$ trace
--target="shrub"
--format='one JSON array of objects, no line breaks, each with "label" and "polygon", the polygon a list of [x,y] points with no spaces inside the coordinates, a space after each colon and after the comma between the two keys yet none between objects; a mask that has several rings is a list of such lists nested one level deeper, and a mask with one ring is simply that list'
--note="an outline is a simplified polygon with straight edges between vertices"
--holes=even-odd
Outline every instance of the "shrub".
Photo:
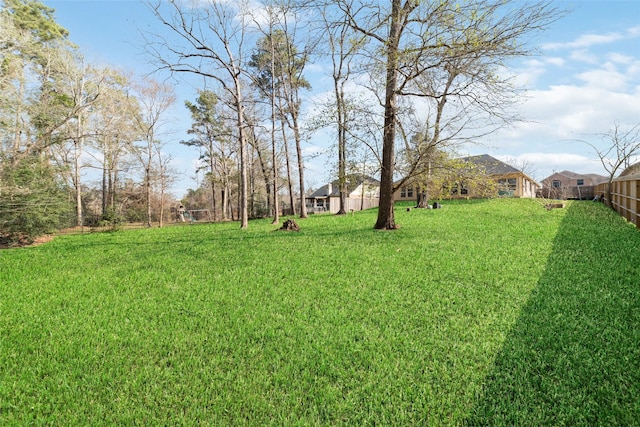
[{"label": "shrub", "polygon": [[40,235],[52,232],[61,227],[64,216],[70,209],[68,198],[68,193],[57,177],[54,168],[45,160],[36,156],[27,156],[16,162],[4,162],[0,168],[0,205],[4,206],[0,213],[0,233],[10,240],[32,240]]}]

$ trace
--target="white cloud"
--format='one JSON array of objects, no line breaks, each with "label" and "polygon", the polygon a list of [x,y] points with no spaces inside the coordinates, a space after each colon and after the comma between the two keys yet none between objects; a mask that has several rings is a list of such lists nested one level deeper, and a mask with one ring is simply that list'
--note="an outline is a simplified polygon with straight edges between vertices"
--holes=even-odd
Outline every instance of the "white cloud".
[{"label": "white cloud", "polygon": [[580,80],[586,83],[586,86],[600,89],[606,91],[622,91],[626,89],[627,77],[623,74],[617,71],[609,69],[598,69],[596,70],[589,70],[579,74],[576,77]]},{"label": "white cloud", "polygon": [[629,28],[626,31],[626,36],[629,38],[635,38],[640,37],[640,26],[637,26]]},{"label": "white cloud", "polygon": [[634,62],[635,58],[629,55],[627,55],[615,52],[611,52],[607,54],[607,56],[608,60],[614,63],[623,64],[628,65],[626,64],[631,64]]},{"label": "white cloud", "polygon": [[636,61],[631,64],[630,65],[627,70],[627,74],[630,76],[634,76],[636,77],[636,81],[640,81],[640,61]]},{"label": "white cloud", "polygon": [[547,43],[542,46],[544,50],[554,50],[577,49],[586,49],[597,45],[610,44],[625,38],[624,34],[617,32],[612,32],[604,34],[585,34],[578,37],[574,40],[570,42]]},{"label": "white cloud", "polygon": [[569,57],[570,60],[589,64],[598,64],[599,60],[598,56],[592,53],[585,49],[581,49],[572,51]]},{"label": "white cloud", "polygon": [[563,66],[566,64],[566,60],[564,58],[560,57],[547,57],[545,60],[545,62],[551,65],[558,66]]},{"label": "white cloud", "polygon": [[546,63],[540,60],[530,60],[524,62],[522,66],[514,70],[503,69],[500,73],[505,75],[514,74],[515,82],[516,85],[524,87],[529,87],[534,86],[540,76],[542,76],[546,71]]}]

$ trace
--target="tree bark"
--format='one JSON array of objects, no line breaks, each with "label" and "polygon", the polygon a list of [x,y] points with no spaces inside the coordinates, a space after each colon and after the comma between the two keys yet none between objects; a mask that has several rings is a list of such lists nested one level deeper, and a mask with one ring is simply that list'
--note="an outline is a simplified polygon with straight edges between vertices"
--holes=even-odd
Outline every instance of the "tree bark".
[{"label": "tree bark", "polygon": [[[304,163],[302,154],[301,139],[298,121],[298,112],[296,111],[291,113],[292,115],[293,126],[297,157],[298,166],[299,184],[301,205],[300,212],[300,218],[307,218],[307,214],[306,205],[304,198],[305,193],[304,174]],[[292,205],[293,210],[295,216],[295,206]],[[292,200],[292,204],[295,202]]]},{"label": "tree bark", "polygon": [[386,81],[383,138],[383,149],[381,169],[380,192],[380,200],[377,221],[373,228],[391,230],[396,229],[394,214],[393,183],[395,153],[396,119],[396,104],[398,72],[398,50],[401,27],[400,22],[401,9],[400,0],[392,0],[391,21],[387,43],[386,62]]},{"label": "tree bark", "polygon": [[240,216],[241,228],[244,229],[248,228],[248,214],[247,191],[247,147],[245,134],[243,117],[244,113],[244,107],[241,90],[241,85],[239,73],[237,73],[234,77],[235,99],[236,107],[238,134],[240,150]]}]

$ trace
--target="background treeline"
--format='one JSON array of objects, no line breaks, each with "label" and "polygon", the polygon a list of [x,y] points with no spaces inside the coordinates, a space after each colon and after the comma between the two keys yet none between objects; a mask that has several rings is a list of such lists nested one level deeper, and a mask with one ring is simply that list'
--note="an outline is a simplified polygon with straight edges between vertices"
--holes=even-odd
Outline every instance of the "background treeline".
[{"label": "background treeline", "polygon": [[[118,70],[95,66],[87,62],[69,39],[69,32],[55,22],[53,10],[36,1],[5,0],[0,13],[0,230],[4,239],[34,236],[63,227],[90,225],[97,221],[120,221],[163,222],[169,201],[167,193],[176,174],[170,166],[170,158],[162,149],[161,135],[166,122],[164,115],[175,99],[172,88],[151,79],[142,79]],[[89,173],[96,177],[91,185],[81,180]]]},{"label": "background treeline", "polygon": [[[0,204],[0,238],[5,240],[30,238],[62,228],[136,222],[149,226],[175,220],[175,209],[181,202],[191,209],[207,210],[206,217],[215,220],[238,220],[241,214],[241,186],[247,191],[248,217],[261,217],[282,212],[296,214],[301,210],[300,189],[293,177],[296,170],[302,175],[301,127],[299,121],[301,103],[298,89],[311,87],[300,75],[309,52],[298,53],[282,31],[262,34],[247,59],[245,73],[255,75],[245,88],[241,127],[235,126],[234,118],[238,113],[228,92],[201,90],[193,102],[185,102],[192,119],[188,139],[180,142],[200,152],[200,163],[196,168],[199,187],[191,190],[180,201],[170,191],[179,174],[167,149],[171,126],[171,110],[177,99],[170,84],[116,69],[91,65],[70,40],[68,31],[56,22],[53,9],[33,0],[7,0],[0,3]],[[270,52],[274,44],[279,45],[278,58]],[[238,144],[238,132],[243,133],[244,147]],[[295,137],[297,152],[289,146]],[[280,192],[287,195],[283,201],[278,198]]]}]

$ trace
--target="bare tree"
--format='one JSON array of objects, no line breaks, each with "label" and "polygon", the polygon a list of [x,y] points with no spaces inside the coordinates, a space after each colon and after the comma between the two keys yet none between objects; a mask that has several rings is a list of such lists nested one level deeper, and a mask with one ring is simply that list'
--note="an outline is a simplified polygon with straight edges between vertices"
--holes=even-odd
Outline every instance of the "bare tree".
[{"label": "bare tree", "polygon": [[[268,215],[271,211],[272,201],[271,192],[273,187],[275,191],[277,187],[271,185],[271,178],[274,174],[273,170],[269,171],[268,160],[269,155],[265,154],[270,151],[267,147],[271,145],[271,156],[273,162],[274,151],[275,147],[271,144],[266,141],[267,139],[262,136],[259,116],[256,108],[247,108],[245,111],[245,120],[248,126],[248,143],[251,148],[252,159],[251,163],[253,167],[250,169],[252,178],[260,174],[264,184],[265,206],[265,210],[261,212]],[[255,194],[259,192],[255,179],[251,179],[251,197],[252,215],[257,215],[256,209],[258,202]],[[257,103],[253,103],[253,107],[257,107]],[[259,172],[254,171],[259,168]]]},{"label": "bare tree", "polygon": [[528,159],[522,158],[507,157],[504,161],[507,164],[515,168],[530,177],[534,179],[537,172],[536,165]]},{"label": "bare tree", "polygon": [[247,169],[247,154],[246,127],[244,111],[245,107],[243,94],[244,48],[248,22],[247,6],[246,1],[234,3],[222,0],[215,0],[199,4],[195,8],[191,3],[178,0],[163,1],[147,0],[148,4],[159,21],[170,30],[170,35],[164,38],[161,34],[150,35],[147,46],[151,55],[158,61],[159,68],[176,73],[191,73],[213,80],[229,95],[235,115],[237,137],[240,155],[240,212],[241,228],[248,228]]},{"label": "bare tree", "polygon": [[329,47],[328,54],[331,58],[333,86],[335,101],[335,125],[337,130],[338,174],[338,180],[340,192],[338,216],[346,214],[347,178],[347,145],[350,115],[352,110],[348,102],[345,87],[352,75],[352,64],[355,59],[356,52],[361,48],[365,37],[353,31],[352,27],[348,25],[348,19],[344,16],[333,16],[332,12],[336,10],[329,4],[321,5],[322,25],[323,31],[326,31],[326,38]]},{"label": "bare tree", "polygon": [[67,92],[74,107],[75,117],[66,123],[62,132],[64,138],[68,139],[71,145],[71,159],[67,159],[72,164],[71,181],[75,190],[76,212],[76,220],[78,227],[83,224],[82,190],[81,179],[83,169],[89,166],[88,162],[83,160],[87,142],[95,138],[98,132],[95,126],[98,122],[92,119],[99,109],[98,102],[106,94],[110,92],[110,86],[114,84],[112,72],[107,69],[100,69],[87,65],[84,58],[72,51],[70,56],[65,59],[68,77],[68,87]]},{"label": "bare tree", "polygon": [[159,194],[159,208],[158,217],[159,227],[162,228],[164,224],[164,216],[167,193],[168,190],[175,181],[178,172],[171,165],[173,158],[171,155],[162,153],[159,146],[155,146],[157,163],[157,182]]},{"label": "bare tree", "polygon": [[151,228],[152,210],[152,187],[153,181],[152,177],[155,154],[160,151],[159,147],[162,144],[158,138],[162,132],[162,128],[167,122],[165,116],[168,110],[175,103],[175,95],[171,86],[147,78],[144,83],[138,83],[135,87],[140,110],[132,112],[136,121],[141,140],[141,144],[134,146],[133,150],[143,168],[143,177],[146,201],[147,219],[147,226]]},{"label": "bare tree", "polygon": [[[281,123],[281,129],[287,171],[290,202],[295,215],[296,212],[295,196],[293,186],[292,171],[293,163],[289,154],[289,147],[288,143],[290,139],[287,129],[291,132],[295,143],[296,157],[298,169],[298,183],[302,197],[305,191],[304,174],[304,164],[302,152],[302,135],[300,121],[300,115],[302,99],[301,94],[302,89],[310,89],[311,85],[302,75],[309,58],[309,40],[308,45],[301,49],[297,45],[301,25],[303,25],[303,15],[298,13],[299,7],[294,1],[286,0],[266,1],[266,11],[269,19],[268,28],[263,29],[264,37],[257,43],[257,51],[252,57],[252,64],[261,70],[257,83],[265,93],[267,88],[272,101],[272,109],[277,105],[279,119]],[[300,209],[300,218],[306,218],[306,206],[303,202]]]},{"label": "bare tree", "polygon": [[207,177],[211,188],[213,216],[217,219],[216,198],[216,184],[221,184],[221,213],[223,222],[229,218],[230,181],[236,154],[232,147],[236,145],[230,144],[231,134],[225,123],[226,119],[223,110],[223,103],[219,103],[219,99],[214,92],[201,90],[195,104],[188,101],[184,102],[192,117],[192,125],[188,132],[194,138],[180,142],[185,145],[199,148],[201,150],[200,159],[206,162],[208,171]]},{"label": "bare tree", "polygon": [[[284,57],[286,82],[282,85],[283,97],[286,102],[286,117],[288,125],[294,134],[298,171],[298,183],[301,203],[300,210],[300,218],[307,218],[306,205],[304,201],[305,190],[304,171],[304,163],[301,144],[302,140],[300,122],[301,97],[300,90],[305,89],[310,89],[311,85],[302,75],[309,58],[311,46],[307,46],[300,51],[294,43],[302,15],[296,13],[295,2],[287,2],[282,5],[283,11],[283,21],[282,26],[286,39],[286,53]],[[295,206],[292,200],[292,207],[295,213]],[[293,19],[288,18],[290,14],[294,15]]]},{"label": "bare tree", "polygon": [[92,167],[98,168],[102,174],[101,192],[102,196],[102,216],[106,217],[111,212],[115,212],[119,177],[120,173],[127,168],[127,157],[131,152],[131,148],[138,135],[137,124],[134,118],[138,116],[139,105],[136,98],[129,96],[129,78],[122,73],[112,70],[103,70],[108,77],[108,81],[94,105],[88,119],[88,127],[94,134],[88,141],[88,145],[93,149],[89,152],[94,158]]},{"label": "bare tree", "polygon": [[[270,126],[271,154],[272,171],[271,176],[273,192],[273,224],[279,223],[280,210],[279,207],[279,166],[277,136],[277,122],[276,63],[277,59],[276,54],[276,37],[274,37],[275,25],[277,17],[277,12],[275,6],[269,4],[266,7],[267,23],[265,29],[258,18],[254,17],[255,23],[264,36],[258,41],[249,65],[256,70],[257,75],[253,80],[253,84],[258,90],[262,97],[268,99],[270,116]],[[286,148],[286,138],[283,142]]]},{"label": "bare tree", "polygon": [[640,154],[640,125],[634,125],[629,127],[625,127],[615,122],[608,132],[598,135],[603,143],[597,144],[584,140],[578,141],[588,145],[594,150],[602,165],[608,174],[607,193],[606,199],[609,206],[611,206],[612,200],[612,182],[618,172],[625,169],[630,166],[632,160]]}]

